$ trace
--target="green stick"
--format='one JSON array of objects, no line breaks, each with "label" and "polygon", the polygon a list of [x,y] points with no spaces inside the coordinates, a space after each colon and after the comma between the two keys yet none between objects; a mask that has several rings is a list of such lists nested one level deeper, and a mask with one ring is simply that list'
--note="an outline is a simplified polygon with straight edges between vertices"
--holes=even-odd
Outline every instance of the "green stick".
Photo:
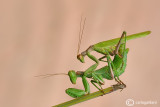
[{"label": "green stick", "polygon": [[124,84],[119,85],[115,84],[117,85],[113,85],[112,87],[109,87],[103,90],[105,92],[103,93],[100,91],[95,92],[81,97],[68,101],[57,105],[51,107],[66,107],[74,105],[78,103],[92,99],[103,95],[106,94],[108,94],[117,90],[122,89],[126,87]]}]

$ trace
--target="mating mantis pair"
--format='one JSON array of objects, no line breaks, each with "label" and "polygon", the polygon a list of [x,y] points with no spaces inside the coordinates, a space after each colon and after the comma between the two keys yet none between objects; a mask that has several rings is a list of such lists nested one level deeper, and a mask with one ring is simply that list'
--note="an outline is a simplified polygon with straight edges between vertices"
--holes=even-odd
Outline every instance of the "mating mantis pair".
[{"label": "mating mantis pair", "polygon": [[[87,56],[92,60],[96,63],[95,64],[89,67],[87,70],[83,71],[79,71],[75,72],[74,70],[70,70],[67,75],[68,75],[72,84],[76,84],[77,77],[81,77],[84,87],[85,90],[76,89],[74,88],[70,88],[66,89],[66,93],[70,96],[74,98],[80,97],[86,94],[89,94],[90,92],[90,88],[87,78],[91,78],[91,82],[97,89],[102,91],[103,93],[103,89],[101,85],[105,85],[103,84],[105,83],[103,79],[111,80],[114,79],[117,81],[117,86],[121,86],[122,83],[126,88],[126,86],[119,78],[120,75],[125,71],[127,60],[127,55],[129,50],[130,49],[126,48],[126,41],[146,36],[152,32],[149,31],[143,32],[127,36],[125,31],[121,34],[123,35],[119,38],[114,39],[106,41],[105,41],[92,45],[85,51],[80,54],[77,55],[77,59],[84,63],[84,57]],[[93,51],[95,51],[103,55],[104,56],[98,59],[90,53]],[[97,70],[98,69],[96,69],[99,64],[99,61],[106,62],[107,62],[107,65]],[[47,74],[49,75],[45,75],[45,76],[58,75],[60,74]],[[83,29],[81,34],[80,32],[80,40],[83,34]],[[110,56],[114,56],[113,60],[112,60]],[[105,58],[108,60],[103,60]],[[79,50],[78,48],[78,52],[79,54]],[[84,30],[84,25],[83,28]]]},{"label": "mating mantis pair", "polygon": [[[120,84],[124,84],[125,87],[125,85],[119,78],[120,75],[125,71],[127,60],[127,55],[129,50],[130,49],[126,48],[126,41],[142,37],[144,37],[150,34],[151,32],[149,31],[145,31],[147,32],[143,32],[126,36],[126,32],[123,32],[121,38],[118,38],[102,42],[96,44],[91,46],[85,51],[78,55],[77,56],[78,59],[82,62],[84,62],[84,57],[87,56],[92,60],[96,62],[97,63],[93,65],[83,72],[84,71],[79,71],[75,72],[74,70],[70,70],[68,73],[69,78],[70,76],[70,81],[74,84],[76,84],[77,77],[81,77],[85,90],[76,89],[74,88],[70,88],[66,89],[66,93],[70,96],[74,98],[80,97],[86,94],[89,94],[90,92],[90,88],[86,78],[91,78],[91,82],[95,87],[103,92],[103,90],[101,86],[102,84],[103,86],[104,82],[103,78],[109,80],[115,79],[118,83],[118,85]],[[98,59],[94,56],[90,54],[93,51],[95,51],[104,55],[104,56]],[[109,64],[97,70],[96,69],[99,63],[99,61],[103,61],[108,63]],[[111,60],[110,56],[114,56],[113,61]],[[48,76],[55,75],[53,74],[49,74]],[[108,60],[103,60],[105,58]]]},{"label": "mating mantis pair", "polygon": [[[150,31],[143,32],[127,36],[125,30],[122,34],[121,38],[118,38],[102,42],[96,44],[91,46],[85,51],[78,55],[77,57],[83,64],[84,60],[84,57],[87,56],[92,60],[96,62],[97,63],[93,65],[86,70],[84,72],[80,71],[75,72],[74,70],[69,71],[68,74],[72,83],[76,85],[76,81],[77,77],[81,77],[85,90],[86,91],[82,90],[73,88],[68,88],[66,91],[67,94],[75,98],[80,97],[88,93],[90,93],[90,90],[89,85],[86,78],[91,78],[91,82],[97,89],[102,91],[103,93],[103,88],[100,86],[105,84],[103,78],[109,80],[115,79],[118,82],[117,85],[121,86],[122,83],[124,87],[125,86],[126,86],[119,78],[120,75],[125,71],[127,60],[127,55],[129,50],[130,49],[126,48],[126,41],[137,38],[146,36],[151,33],[150,32]],[[92,51],[95,51],[104,55],[104,56],[98,59],[89,53]],[[99,61],[107,62],[109,64],[97,70],[96,69],[99,63]],[[114,56],[113,61],[112,61],[110,56]],[[108,60],[103,60],[105,58]],[[119,88],[121,88],[120,86]],[[123,87],[122,88],[123,90]]]}]

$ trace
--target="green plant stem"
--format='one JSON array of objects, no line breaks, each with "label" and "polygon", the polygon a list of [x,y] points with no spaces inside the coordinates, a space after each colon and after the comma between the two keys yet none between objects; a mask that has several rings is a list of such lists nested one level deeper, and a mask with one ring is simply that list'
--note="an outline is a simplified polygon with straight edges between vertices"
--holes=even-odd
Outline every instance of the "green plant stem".
[{"label": "green plant stem", "polygon": [[65,102],[51,107],[66,107],[77,104],[78,103],[89,100],[95,98],[99,96],[103,96],[104,94],[108,94],[115,91],[119,89],[122,89],[126,87],[127,86],[125,86],[121,84],[121,86],[119,85],[114,85],[111,87],[109,87],[103,90],[104,92],[104,93],[101,91],[99,91],[92,93],[86,95],[72,100]]}]

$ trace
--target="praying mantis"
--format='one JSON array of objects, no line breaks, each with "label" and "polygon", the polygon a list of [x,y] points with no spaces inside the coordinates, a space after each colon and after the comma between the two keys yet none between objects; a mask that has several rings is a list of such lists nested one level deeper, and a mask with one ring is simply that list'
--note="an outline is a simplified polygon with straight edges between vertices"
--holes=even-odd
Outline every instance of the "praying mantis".
[{"label": "praying mantis", "polygon": [[[78,77],[82,78],[82,82],[85,90],[78,89],[74,88],[67,88],[65,92],[70,96],[74,98],[77,98],[85,95],[90,93],[90,86],[87,80],[87,78],[90,78],[91,79],[91,83],[99,90],[103,92],[102,84],[103,86],[105,83],[103,79],[111,80],[115,79],[116,83],[117,82],[116,86],[121,86],[122,83],[125,88],[127,86],[120,80],[119,76],[124,73],[126,67],[127,61],[127,56],[129,49],[130,48],[126,48],[126,42],[129,40],[135,39],[137,38],[144,37],[150,34],[152,32],[148,31],[143,32],[135,34],[134,34],[127,36],[126,32],[124,31],[121,36],[122,37],[106,41],[100,42],[96,44],[89,46],[89,48],[81,53],[79,55],[79,46],[78,48],[77,57],[77,59],[84,63],[84,57],[87,56],[96,63],[94,64],[84,71],[79,71],[75,72],[74,70],[70,70],[66,75],[68,75],[72,84],[76,84],[76,81]],[[93,51],[95,51],[103,55],[104,56],[98,59],[90,53]],[[96,69],[99,64],[99,61],[106,62],[107,64],[107,65],[97,70],[98,69]],[[61,75],[65,73],[63,73],[59,74],[52,74],[42,75],[40,76],[44,76]],[[80,41],[78,47],[79,45],[80,47],[80,44],[83,33],[84,26],[83,26],[82,33],[78,34],[80,35]],[[113,56],[114,57],[112,61],[111,56]],[[123,90],[123,86],[118,88],[122,88]],[[103,60],[105,58],[108,60]],[[83,25],[85,24],[85,20],[84,23]]]}]

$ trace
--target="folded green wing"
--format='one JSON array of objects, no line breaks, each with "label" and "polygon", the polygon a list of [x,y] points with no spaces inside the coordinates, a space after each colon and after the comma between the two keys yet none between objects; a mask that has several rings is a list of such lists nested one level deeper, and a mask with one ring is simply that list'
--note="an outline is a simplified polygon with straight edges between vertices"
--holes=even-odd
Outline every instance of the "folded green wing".
[{"label": "folded green wing", "polygon": [[[117,44],[120,38],[117,38],[109,40],[101,42],[100,42],[94,45],[94,47],[106,47],[113,46]],[[147,31],[143,32],[135,34],[130,35],[126,37],[127,41],[130,40],[138,38],[144,37],[150,34],[152,32],[150,31]]]}]

